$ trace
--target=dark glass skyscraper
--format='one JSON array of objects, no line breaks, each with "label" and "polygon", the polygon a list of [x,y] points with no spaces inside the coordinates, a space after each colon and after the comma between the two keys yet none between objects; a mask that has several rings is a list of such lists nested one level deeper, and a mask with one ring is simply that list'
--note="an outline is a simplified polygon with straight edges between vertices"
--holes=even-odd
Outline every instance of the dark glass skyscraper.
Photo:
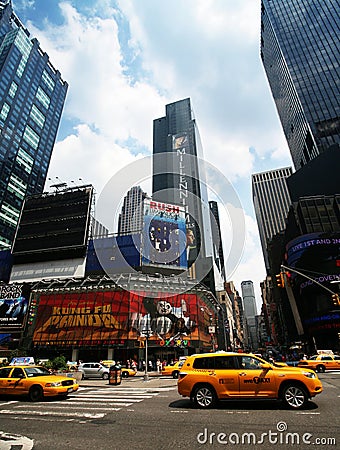
[{"label": "dark glass skyscraper", "polygon": [[34,38],[30,38],[30,34],[13,11],[11,3],[0,1],[0,249],[10,249],[19,218],[23,201],[27,195],[38,194],[43,192],[44,185],[68,87],[67,83],[61,79],[61,73],[53,67],[47,54],[41,49],[38,41]]},{"label": "dark glass skyscraper", "polygon": [[214,265],[210,213],[205,175],[204,161],[202,160],[203,152],[199,134],[189,98],[166,105],[166,116],[155,120],[153,124],[153,174],[152,199],[158,201],[181,206],[186,209],[186,224],[188,241],[188,263],[191,268],[191,278],[202,280],[211,290],[215,290],[213,270]]},{"label": "dark glass skyscraper", "polygon": [[261,27],[261,56],[273,96],[292,157],[295,169],[299,169],[332,145],[340,143],[339,63],[340,56],[339,41],[339,15],[340,5],[338,0],[262,0]]}]

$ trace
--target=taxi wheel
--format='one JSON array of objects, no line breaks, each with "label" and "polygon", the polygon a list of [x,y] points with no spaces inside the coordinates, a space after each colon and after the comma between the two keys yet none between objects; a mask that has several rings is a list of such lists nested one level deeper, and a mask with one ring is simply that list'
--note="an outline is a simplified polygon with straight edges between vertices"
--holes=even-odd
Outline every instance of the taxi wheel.
[{"label": "taxi wheel", "polygon": [[282,393],[282,398],[286,405],[293,409],[299,409],[304,407],[308,400],[307,394],[303,388],[296,384],[290,384],[286,386],[285,386]]},{"label": "taxi wheel", "polygon": [[122,377],[124,378],[128,378],[129,377],[129,373],[125,371],[122,372]]},{"label": "taxi wheel", "polygon": [[42,387],[38,385],[34,385],[36,386],[32,386],[29,391],[29,397],[30,401],[35,402],[41,401],[42,400],[44,396]]},{"label": "taxi wheel", "polygon": [[192,397],[192,399],[195,405],[200,408],[206,408],[204,409],[212,408],[216,403],[216,394],[213,388],[209,385],[201,385],[196,388]]},{"label": "taxi wheel", "polygon": [[177,371],[173,371],[172,375],[173,379],[178,379],[179,372]]},{"label": "taxi wheel", "polygon": [[316,371],[320,373],[324,373],[325,371],[325,366],[321,365],[319,365],[316,367]]},{"label": "taxi wheel", "polygon": [[109,376],[109,374],[108,373],[104,373],[102,376],[103,381],[104,380],[108,380]]}]

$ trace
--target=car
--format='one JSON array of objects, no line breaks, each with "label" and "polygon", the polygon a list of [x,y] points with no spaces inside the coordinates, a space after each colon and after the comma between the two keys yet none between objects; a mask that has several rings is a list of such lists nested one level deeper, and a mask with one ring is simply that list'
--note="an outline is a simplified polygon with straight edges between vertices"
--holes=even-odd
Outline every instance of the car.
[{"label": "car", "polygon": [[181,368],[183,365],[185,360],[181,360],[169,365],[164,365],[166,366],[162,367],[162,375],[167,376],[171,376],[175,379],[177,379]]},{"label": "car", "polygon": [[181,396],[190,398],[197,408],[212,408],[219,400],[234,399],[280,399],[292,409],[299,409],[304,407],[309,399],[322,392],[322,385],[316,373],[312,370],[286,366],[279,366],[274,363],[269,363],[262,359],[251,354],[224,352],[194,354],[187,358],[179,372],[178,384],[178,392]]},{"label": "car", "polygon": [[[123,378],[127,378],[131,376],[135,376],[137,372],[138,371],[131,368],[123,367],[121,367],[121,375]],[[111,366],[116,364],[114,360],[102,360],[101,363],[103,365],[110,369]]]},{"label": "car", "polygon": [[32,402],[37,402],[42,400],[46,397],[65,397],[69,394],[78,390],[79,386],[74,378],[58,375],[51,374],[49,370],[42,366],[30,365],[17,365],[13,366],[0,367],[0,394],[5,395],[28,396]]},{"label": "car", "polygon": [[298,367],[302,367],[314,370],[318,372],[324,372],[327,370],[340,370],[340,356],[333,354],[320,354],[312,356],[308,359],[304,360],[300,360],[298,363]]},{"label": "car", "polygon": [[101,360],[100,363],[108,367],[108,368],[113,365],[117,363],[113,360]]},{"label": "car", "polygon": [[82,379],[91,378],[100,378],[106,381],[109,377],[109,367],[97,362],[87,362],[85,363],[81,363],[78,367],[78,372],[81,372],[82,376],[81,374]]},{"label": "car", "polygon": [[122,367],[121,370],[121,374],[122,378],[127,378],[136,375],[137,371],[131,368]]}]

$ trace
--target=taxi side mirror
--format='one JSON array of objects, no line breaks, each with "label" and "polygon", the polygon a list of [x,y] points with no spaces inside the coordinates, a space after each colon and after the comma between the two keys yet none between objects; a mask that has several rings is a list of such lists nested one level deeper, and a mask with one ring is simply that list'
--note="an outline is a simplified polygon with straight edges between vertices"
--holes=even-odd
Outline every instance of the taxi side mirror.
[{"label": "taxi side mirror", "polygon": [[261,368],[264,370],[270,370],[272,368],[270,364],[268,363],[263,363],[262,365],[261,363]]}]

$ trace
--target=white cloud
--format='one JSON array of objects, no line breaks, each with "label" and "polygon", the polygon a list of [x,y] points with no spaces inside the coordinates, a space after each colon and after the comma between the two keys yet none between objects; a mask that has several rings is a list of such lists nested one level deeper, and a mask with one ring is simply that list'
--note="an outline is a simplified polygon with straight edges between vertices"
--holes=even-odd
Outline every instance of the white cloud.
[{"label": "white cloud", "polygon": [[[58,176],[66,180],[81,178],[90,183],[99,191],[114,172],[135,158],[131,153],[148,152],[152,150],[152,120],[165,114],[165,104],[187,97],[191,98],[203,144],[205,158],[220,169],[228,179],[249,185],[250,173],[257,171],[256,164],[262,161],[261,170],[268,170],[265,165],[290,166],[290,159],[259,56],[260,0],[173,0],[167,3],[156,0],[122,0],[118,2],[121,11],[117,11],[108,0],[94,1],[93,11],[100,10],[100,16],[84,16],[68,2],[59,2],[64,24],[56,25],[45,21],[43,30],[35,28],[32,24],[28,26],[70,86],[63,119],[77,125],[74,131],[57,144],[51,162],[49,174],[51,178]],[[247,243],[244,255],[234,278],[239,282],[244,279],[261,280],[265,274],[263,260],[255,220],[246,216]],[[126,61],[119,35],[119,15],[123,13],[128,20],[131,34],[129,41],[130,61],[141,62],[140,76],[130,67],[125,67]],[[134,141],[133,152],[127,145]]]}]

